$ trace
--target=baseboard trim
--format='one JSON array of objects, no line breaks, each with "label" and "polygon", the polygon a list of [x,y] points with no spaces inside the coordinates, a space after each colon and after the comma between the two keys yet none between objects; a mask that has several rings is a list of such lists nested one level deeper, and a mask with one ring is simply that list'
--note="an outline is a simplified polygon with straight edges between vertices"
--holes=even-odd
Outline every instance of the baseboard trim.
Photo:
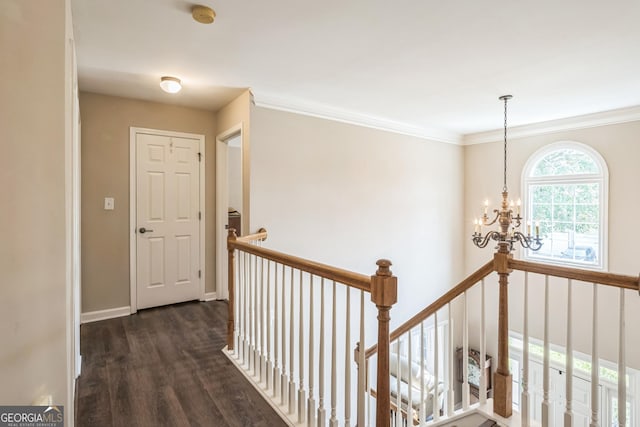
[{"label": "baseboard trim", "polygon": [[82,324],[119,317],[127,316],[131,314],[131,310],[130,306],[121,307],[115,308],[82,313],[80,317],[81,324]]},{"label": "baseboard trim", "polygon": [[204,301],[209,302],[207,301],[212,301],[217,299],[217,293],[215,292],[206,292],[204,296]]}]

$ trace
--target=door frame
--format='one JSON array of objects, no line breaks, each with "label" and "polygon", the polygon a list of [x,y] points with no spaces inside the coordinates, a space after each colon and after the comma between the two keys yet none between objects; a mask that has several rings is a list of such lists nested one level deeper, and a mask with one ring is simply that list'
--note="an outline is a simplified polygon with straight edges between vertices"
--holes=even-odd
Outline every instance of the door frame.
[{"label": "door frame", "polygon": [[205,148],[205,135],[137,127],[130,127],[130,179],[129,204],[130,218],[129,223],[130,243],[129,247],[130,255],[130,310],[131,314],[137,313],[137,235],[136,231],[137,225],[137,175],[136,171],[137,159],[136,134],[142,134],[193,139],[199,141],[199,152],[202,153],[199,163],[199,209],[201,216],[199,223],[199,269],[201,273],[199,278],[200,284],[200,300],[205,301],[205,280],[206,276],[205,265],[205,221],[206,216],[205,211],[205,161],[206,157]]},{"label": "door frame", "polygon": [[[228,220],[228,186],[228,141],[236,136],[240,136],[241,174],[241,186],[243,194],[242,197],[244,206],[244,134],[243,123],[240,122],[216,136],[216,231],[215,235],[216,237],[216,299],[228,299],[228,289],[224,289],[223,284],[227,283],[228,279],[224,277],[227,270],[227,233],[223,232],[224,226]],[[242,219],[244,224],[244,216],[246,213],[246,209],[243,205]]]}]

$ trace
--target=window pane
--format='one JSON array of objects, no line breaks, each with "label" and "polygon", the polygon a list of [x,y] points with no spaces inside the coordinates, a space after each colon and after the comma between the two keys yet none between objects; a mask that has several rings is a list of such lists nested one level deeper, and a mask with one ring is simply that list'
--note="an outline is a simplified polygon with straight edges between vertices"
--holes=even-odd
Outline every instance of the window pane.
[{"label": "window pane", "polygon": [[599,190],[599,184],[594,183],[592,184],[579,184],[575,186],[576,203],[591,203],[595,200],[598,200]]},{"label": "window pane", "polygon": [[530,175],[535,177],[544,176],[575,175],[578,174],[595,174],[600,173],[599,168],[589,154],[573,149],[560,149],[548,154],[536,163]]},{"label": "window pane", "polygon": [[[611,406],[611,423],[612,427],[619,427],[618,408],[618,401],[617,397],[612,397]],[[631,405],[629,401],[627,401],[626,410],[626,419],[627,425],[633,425],[629,423],[632,422],[631,415]]]},{"label": "window pane", "polygon": [[553,202],[557,204],[560,203],[572,203],[574,198],[574,193],[575,185],[553,185]]},{"label": "window pane", "polygon": [[600,248],[599,235],[600,221],[599,194],[600,188],[598,183],[559,184],[543,184],[530,186],[531,219],[539,224],[540,235],[543,240],[543,246],[539,252],[530,252],[529,256],[536,258],[548,258],[575,263],[597,265],[600,255]]}]

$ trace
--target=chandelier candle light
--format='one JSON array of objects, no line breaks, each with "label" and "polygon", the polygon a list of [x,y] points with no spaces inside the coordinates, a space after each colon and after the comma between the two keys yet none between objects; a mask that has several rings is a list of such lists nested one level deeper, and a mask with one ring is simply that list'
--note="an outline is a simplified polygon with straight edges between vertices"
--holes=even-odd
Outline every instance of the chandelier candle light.
[{"label": "chandelier candle light", "polygon": [[[472,240],[475,245],[480,248],[486,247],[491,240],[496,241],[498,252],[503,253],[511,253],[514,248],[514,243],[519,242],[522,247],[535,251],[539,250],[542,246],[542,242],[539,236],[539,223],[535,223],[535,238],[531,234],[531,224],[527,223],[527,233],[525,234],[517,230],[521,226],[522,218],[520,213],[521,205],[520,199],[515,204],[513,200],[509,201],[507,183],[507,101],[512,98],[512,95],[504,95],[498,98],[504,102],[504,167],[502,201],[500,209],[493,209],[495,216],[491,220],[488,214],[489,201],[485,199],[484,206],[484,212],[481,218],[474,220],[474,232],[472,236]],[[482,226],[490,226],[497,222],[500,230],[490,231],[483,237],[482,230]]]}]

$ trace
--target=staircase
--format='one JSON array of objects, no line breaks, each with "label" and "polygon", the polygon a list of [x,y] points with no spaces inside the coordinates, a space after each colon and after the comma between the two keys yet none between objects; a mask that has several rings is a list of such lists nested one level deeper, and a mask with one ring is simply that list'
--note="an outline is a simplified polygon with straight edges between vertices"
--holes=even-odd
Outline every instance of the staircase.
[{"label": "staircase", "polygon": [[[226,354],[291,426],[338,426],[481,425],[532,425],[553,426],[555,417],[550,400],[550,287],[566,290],[566,383],[563,425],[604,425],[598,390],[600,383],[598,322],[600,317],[598,292],[605,288],[613,288],[619,293],[618,316],[617,402],[627,402],[625,299],[640,290],[638,277],[552,266],[513,259],[510,254],[500,253],[434,302],[393,331],[389,331],[390,310],[397,300],[397,280],[392,274],[389,261],[379,260],[375,274],[366,276],[285,254],[262,247],[268,233],[262,228],[258,233],[238,238],[231,229],[228,236],[229,312]],[[573,410],[573,314],[575,310],[572,293],[591,293],[591,372],[590,415],[588,419]],[[534,406],[531,396],[529,358],[530,297],[544,301],[543,400]],[[515,310],[522,310],[523,365],[520,380],[519,413],[513,413],[513,378],[509,365],[509,288],[523,289],[523,301]],[[495,371],[492,375],[467,357],[456,358],[458,344],[463,356],[470,352],[470,330],[481,361],[487,360],[487,342],[496,343]],[[487,307],[487,287],[497,285],[497,330],[487,330]],[[634,425],[621,404],[615,417],[619,426]]]}]

